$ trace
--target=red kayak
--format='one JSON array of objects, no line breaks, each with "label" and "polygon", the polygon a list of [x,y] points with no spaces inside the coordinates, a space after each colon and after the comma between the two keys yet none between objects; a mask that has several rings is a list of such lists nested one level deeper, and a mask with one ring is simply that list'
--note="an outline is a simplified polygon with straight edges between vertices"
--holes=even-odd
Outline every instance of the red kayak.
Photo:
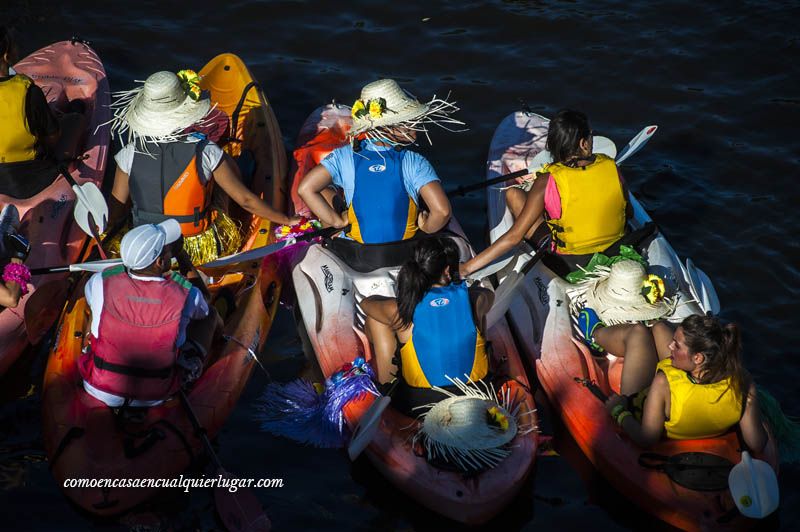
[{"label": "red kayak", "polygon": [[[29,55],[14,66],[15,71],[27,75],[42,89],[52,110],[59,116],[78,100],[83,103],[86,128],[78,153],[82,160],[69,166],[70,173],[78,184],[93,182],[100,188],[103,181],[110,141],[109,128],[105,124],[110,118],[110,98],[108,80],[102,63],[93,49],[81,41],[61,41],[48,46]],[[19,186],[13,195],[0,193],[0,208],[8,203],[14,204],[19,211],[21,222],[20,232],[30,240],[31,253],[26,263],[31,269],[79,262],[85,256],[89,238],[73,220],[73,211],[76,199],[70,184],[53,171],[53,181],[29,196]],[[29,287],[29,293],[21,299],[17,308],[0,310],[0,376],[4,373],[30,343],[39,341],[40,337],[56,320],[67,297],[68,273],[34,276]],[[39,295],[36,290],[46,284],[46,289]]]}]

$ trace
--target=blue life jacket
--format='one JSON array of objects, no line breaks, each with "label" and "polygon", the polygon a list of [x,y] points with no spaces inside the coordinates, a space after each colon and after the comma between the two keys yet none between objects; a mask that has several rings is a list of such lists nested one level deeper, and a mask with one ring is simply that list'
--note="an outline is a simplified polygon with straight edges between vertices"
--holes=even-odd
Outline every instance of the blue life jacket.
[{"label": "blue life jacket", "polygon": [[452,384],[445,376],[465,380],[467,375],[474,381],[484,378],[488,372],[488,358],[483,337],[475,325],[467,286],[463,281],[442,287],[431,287],[414,310],[412,336],[400,349],[403,380],[412,387],[427,388],[434,386],[446,386]]},{"label": "blue life jacket", "polygon": [[353,196],[348,211],[348,217],[352,226],[347,236],[360,243],[375,244],[406,240],[413,237],[417,230],[417,206],[406,190],[403,179],[402,166],[405,150],[397,151],[393,149],[382,151],[363,149],[353,155],[355,175]]}]

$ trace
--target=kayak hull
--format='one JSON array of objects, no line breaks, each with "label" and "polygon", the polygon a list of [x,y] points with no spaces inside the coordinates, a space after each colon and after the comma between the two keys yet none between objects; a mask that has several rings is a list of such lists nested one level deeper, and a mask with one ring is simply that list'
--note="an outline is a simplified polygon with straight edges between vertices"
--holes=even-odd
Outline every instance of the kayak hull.
[{"label": "kayak hull", "polygon": [[[383,414],[375,437],[365,451],[372,464],[394,485],[424,506],[455,521],[475,525],[488,521],[513,499],[528,476],[536,456],[537,441],[535,433],[518,435],[512,443],[512,453],[496,467],[469,478],[462,474],[433,467],[412,446],[410,440],[417,428],[417,422],[390,407]],[[303,327],[309,338],[309,356],[316,359],[325,378],[361,354],[369,361],[374,357],[363,331],[364,317],[356,302],[370,295],[394,296],[394,281],[398,268],[385,268],[367,273],[358,273],[320,244],[310,245],[293,268],[292,277]],[[507,376],[494,382],[498,391],[518,398],[521,403],[522,423],[537,426],[534,402],[520,357],[505,320],[501,320],[486,333],[492,344],[495,365],[504,369]],[[339,146],[344,142],[344,136],[330,130],[346,131],[350,115],[330,104],[314,112],[303,128],[303,132],[318,131],[318,136],[308,135],[298,149],[307,161],[318,161],[337,146],[329,137],[339,135]],[[353,430],[376,397],[368,395],[345,406],[344,413],[348,426]],[[463,254],[468,257],[472,250],[463,238],[456,239]],[[464,235],[456,221],[452,221],[449,229]],[[303,175],[294,174],[296,180]],[[310,164],[297,169],[309,168]]]},{"label": "kayak hull", "polygon": [[[69,486],[64,483],[72,479],[176,479],[203,454],[202,442],[194,430],[178,398],[173,397],[161,405],[147,409],[143,419],[129,422],[83,390],[76,365],[89,327],[88,311],[82,293],[87,274],[66,307],[59,326],[57,340],[48,360],[43,391],[43,419],[45,448],[56,480],[69,499],[88,512],[101,516],[118,515],[146,501],[159,491],[160,486],[127,487]],[[210,438],[217,435],[236,404],[253,370],[277,311],[282,283],[279,267],[273,256],[263,260],[247,262],[225,270],[207,270],[212,303],[224,320],[223,337],[215,339],[204,371],[187,395],[192,408]],[[271,108],[262,90],[257,87],[249,89],[240,110],[236,138],[241,142],[223,141],[223,149],[235,158],[249,150],[255,160],[255,172],[243,177],[253,190],[276,208],[281,210],[285,201],[286,160],[280,131]],[[212,101],[232,116],[245,89],[253,80],[245,65],[234,54],[222,54],[211,61],[200,71],[205,89],[210,90]],[[271,222],[240,210],[230,213],[246,232],[242,251],[267,245],[274,240]]]},{"label": "kayak hull", "polygon": [[[84,159],[69,165],[70,174],[78,184],[93,183],[102,187],[110,141],[109,127],[106,123],[110,118],[110,95],[108,82],[102,62],[92,48],[82,42],[61,41],[45,47],[29,55],[14,66],[15,70],[32,78],[43,91],[51,108],[56,114],[64,112],[69,101],[81,100],[85,105],[86,133],[77,154]],[[31,253],[25,264],[31,269],[77,262],[86,255],[89,238],[78,226],[72,217],[76,199],[72,188],[63,177],[57,177],[47,187],[30,197],[22,199],[0,193],[0,208],[11,202],[18,208],[21,223],[20,232],[27,237],[31,245]],[[4,374],[8,368],[30,344],[38,342],[45,331],[55,323],[68,294],[68,273],[34,276],[29,285],[29,293],[21,298],[17,308],[0,310],[0,375]],[[46,289],[37,297],[37,289],[48,284]]]},{"label": "kayak hull", "polygon": [[[570,286],[540,262],[528,274],[509,312],[509,320],[524,352],[535,364],[538,378],[548,398],[582,451],[600,472],[616,489],[643,509],[670,524],[686,530],[700,530],[749,527],[757,522],[739,516],[728,490],[703,492],[687,489],[672,481],[666,474],[641,466],[638,460],[644,451],[668,456],[688,452],[703,452],[723,456],[735,464],[740,461],[740,447],[736,434],[732,431],[719,437],[700,440],[663,440],[647,450],[641,449],[624,436],[605,410],[603,403],[574,378],[587,379],[596,383],[604,393],[618,392],[624,359],[612,356],[593,357],[584,344],[574,339],[566,289]],[[524,168],[545,145],[548,119],[531,113],[517,112],[508,116],[498,127],[490,149],[488,179]],[[676,321],[690,314],[702,313],[700,307],[692,301],[679,258],[663,236],[658,233],[643,251],[652,268],[664,274],[669,290],[680,298]],[[494,241],[507,230],[514,221],[505,206],[504,191],[499,187],[488,190],[490,234]],[[759,458],[768,462],[777,472],[778,460],[776,442],[772,438]],[[633,228],[641,227],[651,220],[636,199],[632,198],[635,215],[632,221]]]}]

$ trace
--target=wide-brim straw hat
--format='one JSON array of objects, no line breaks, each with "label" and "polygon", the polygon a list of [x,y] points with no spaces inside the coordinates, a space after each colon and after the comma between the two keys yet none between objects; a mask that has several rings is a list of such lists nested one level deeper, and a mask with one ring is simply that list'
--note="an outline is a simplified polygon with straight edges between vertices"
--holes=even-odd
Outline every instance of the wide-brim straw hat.
[{"label": "wide-brim straw hat", "polygon": [[664,298],[651,304],[643,293],[643,284],[647,276],[645,267],[641,263],[631,260],[623,260],[613,264],[610,268],[601,266],[587,276],[587,279],[568,291],[571,299],[579,301],[580,305],[593,309],[604,323],[608,325],[656,320],[667,317],[674,312],[676,304],[673,298]]},{"label": "wide-brim straw hat", "polygon": [[[430,101],[423,103],[399,86],[394,79],[382,79],[370,83],[362,88],[360,98],[354,105],[363,105],[366,111],[360,116],[353,116],[353,126],[348,134],[352,137],[363,135],[369,138],[383,138],[389,128],[402,127],[427,134],[427,125],[435,125],[451,131],[463,131],[463,129],[453,129],[449,126],[463,126],[464,123],[449,116],[460,109],[454,103],[434,96]],[[372,101],[385,103],[382,111],[378,117],[368,112]],[[395,142],[405,144],[401,139]],[[413,141],[409,138],[408,143]]]},{"label": "wide-brim straw hat", "polygon": [[183,136],[183,130],[203,120],[211,109],[211,103],[207,93],[203,93],[198,100],[193,99],[176,74],[168,71],[161,71],[153,74],[146,79],[143,85],[132,90],[115,93],[116,98],[112,106],[114,113],[111,130],[114,135],[128,135],[128,142],[137,138],[153,142],[167,142],[177,140]]},{"label": "wide-brim straw hat", "polygon": [[[441,445],[465,451],[491,450],[504,446],[512,440],[517,432],[516,419],[495,402],[477,397],[458,396],[445,399],[435,404],[427,413],[424,418],[421,430],[427,438]],[[488,423],[488,410],[493,407],[498,408],[502,414],[507,417],[509,424],[508,428],[504,430]]]}]

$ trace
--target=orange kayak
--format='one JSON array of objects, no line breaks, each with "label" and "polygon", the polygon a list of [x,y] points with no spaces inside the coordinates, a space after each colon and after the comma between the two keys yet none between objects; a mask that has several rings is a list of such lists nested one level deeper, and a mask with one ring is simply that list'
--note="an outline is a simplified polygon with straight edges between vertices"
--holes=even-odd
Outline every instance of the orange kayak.
[{"label": "orange kayak", "polygon": [[[389,406],[380,420],[377,434],[364,452],[370,461],[391,483],[423,505],[453,520],[472,525],[484,523],[501,511],[515,496],[528,476],[536,457],[537,441],[535,433],[518,433],[510,445],[511,454],[495,467],[470,476],[454,471],[441,469],[428,462],[410,440],[418,428],[418,421]],[[302,259],[293,269],[293,281],[301,317],[301,336],[307,335],[309,346],[326,379],[361,353],[369,362],[373,355],[363,332],[363,315],[356,305],[356,300],[374,293],[394,295],[389,278],[395,276],[397,269],[386,268],[367,273],[356,272],[322,245],[310,245]],[[493,382],[498,395],[508,393],[520,403],[521,424],[537,426],[534,402],[520,357],[505,320],[497,322],[488,332],[488,341],[492,343],[493,365],[502,374]],[[348,109],[329,105],[316,110],[303,126],[295,155],[298,164],[293,191],[307,170],[328,153],[344,143],[344,136],[351,123]],[[366,395],[347,404],[343,411],[348,426],[354,430],[376,396]],[[450,229],[463,235],[457,223],[452,221]],[[471,252],[466,240],[462,240],[464,251]]]},{"label": "orange kayak", "polygon": [[[735,464],[741,461],[741,449],[735,432],[731,431],[719,437],[700,440],[662,440],[650,449],[639,448],[623,435],[606,411],[603,403],[575,378],[586,379],[595,383],[603,393],[618,392],[624,359],[608,355],[594,358],[583,344],[574,339],[566,289],[571,286],[539,261],[528,274],[520,289],[521,295],[509,310],[510,322],[523,350],[535,363],[539,380],[550,401],[584,454],[614,487],[644,510],[674,526],[687,530],[700,530],[749,527],[758,523],[740,515],[727,488],[714,491],[699,491],[687,488],[675,482],[666,474],[648,466],[648,452],[668,457],[691,452],[709,453],[726,459]],[[490,149],[488,179],[524,168],[544,148],[549,121],[534,113],[516,112],[505,118],[497,128]],[[674,279],[671,293],[680,296],[676,320],[702,310],[692,300],[680,260],[663,235],[657,234],[642,252],[651,265],[672,270]],[[504,191],[498,188],[488,188],[489,218],[492,241],[500,237],[514,221],[505,206]],[[759,458],[766,461],[777,471],[778,461],[776,442],[772,438]],[[633,196],[634,211],[633,228],[640,228],[651,219]]]},{"label": "orange kayak", "polygon": [[[84,278],[65,308],[46,370],[43,391],[43,432],[45,447],[53,474],[69,499],[88,512],[99,515],[120,514],[152,497],[157,491],[156,487],[136,488],[64,487],[64,481],[71,478],[116,479],[177,478],[204,450],[177,396],[147,411],[144,419],[133,421],[117,415],[108,407],[85,392],[76,366],[90,325],[83,289]],[[215,340],[203,375],[194,383],[188,395],[193,410],[211,438],[217,434],[235,406],[254,368],[256,355],[262,348],[276,312],[282,283],[275,261],[269,257],[262,261],[243,264],[236,272],[210,271],[212,302],[224,319],[224,336]],[[232,116],[238,116],[239,125],[231,128],[239,142],[229,140],[224,148],[236,158],[245,150],[252,152],[256,160],[255,173],[243,176],[258,193],[278,209],[284,209],[286,159],[279,128],[262,89],[250,85],[252,77],[239,58],[231,54],[223,54],[214,59],[200,71],[204,87],[211,91],[212,100]],[[246,232],[244,250],[269,244],[273,240],[271,222],[238,211],[233,214]]]}]

